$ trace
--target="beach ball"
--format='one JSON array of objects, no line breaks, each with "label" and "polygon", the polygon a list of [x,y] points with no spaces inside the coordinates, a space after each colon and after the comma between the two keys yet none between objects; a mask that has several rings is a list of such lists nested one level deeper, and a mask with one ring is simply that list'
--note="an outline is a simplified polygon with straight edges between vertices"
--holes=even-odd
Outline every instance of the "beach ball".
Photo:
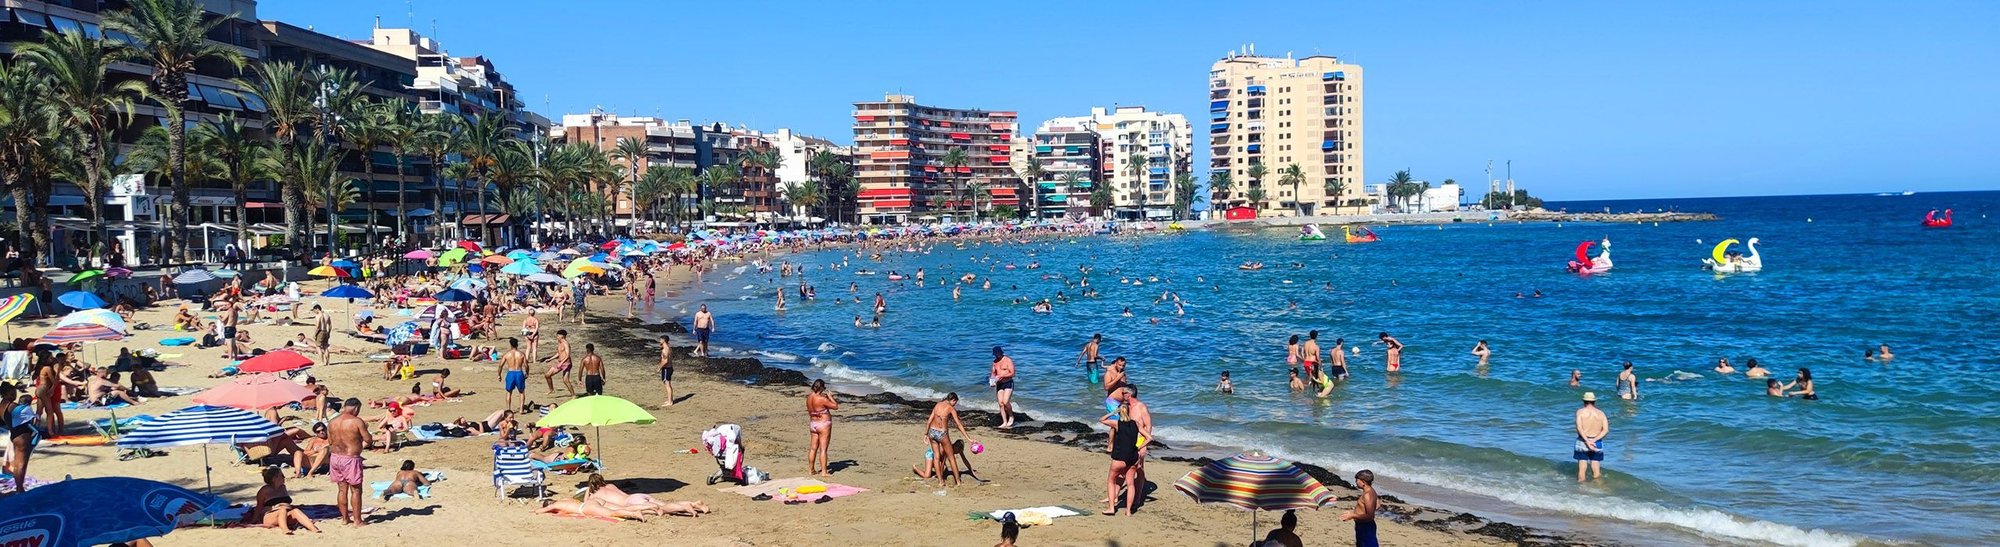
[{"label": "beach ball", "polygon": [[979,454],[983,453],[984,449],[983,444],[975,442],[971,446],[971,452],[974,454]]}]

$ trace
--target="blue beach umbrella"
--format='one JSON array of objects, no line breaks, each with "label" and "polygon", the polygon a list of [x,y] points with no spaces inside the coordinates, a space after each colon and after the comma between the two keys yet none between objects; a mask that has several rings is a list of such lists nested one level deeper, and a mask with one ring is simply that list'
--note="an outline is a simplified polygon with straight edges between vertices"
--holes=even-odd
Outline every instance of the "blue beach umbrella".
[{"label": "blue beach umbrella", "polygon": [[565,285],[569,285],[570,282],[557,275],[544,272],[530,275],[524,278],[527,281],[533,283],[549,283]]},{"label": "blue beach umbrella", "polygon": [[335,267],[351,270],[357,269],[361,266],[359,264],[349,260],[342,259],[340,260],[335,260],[329,264]]},{"label": "blue beach umbrella", "polygon": [[0,530],[7,531],[8,545],[22,544],[56,546],[109,544],[165,535],[182,526],[194,523],[226,509],[228,502],[216,496],[195,492],[171,484],[128,477],[107,477],[64,480],[0,499],[0,515],[14,515],[0,520]]},{"label": "blue beach umbrella", "polygon": [[509,252],[503,255],[510,259],[517,261],[532,258],[535,254],[525,249],[518,249]]},{"label": "blue beach umbrella", "polygon": [[372,299],[375,295],[369,291],[360,287],[352,285],[341,285],[321,293],[320,296],[334,298],[363,299]]},{"label": "blue beach umbrella", "polygon": [[192,269],[177,275],[171,279],[174,284],[197,284],[218,279],[218,276],[206,270],[198,269]]},{"label": "blue beach umbrella", "polygon": [[467,265],[467,271],[470,273],[481,273],[485,271],[485,267],[480,264],[476,263],[472,263]]},{"label": "blue beach umbrella", "polygon": [[107,303],[103,299],[92,293],[84,291],[73,291],[62,294],[57,298],[60,303],[75,309],[89,309],[106,307]]},{"label": "blue beach umbrella", "polygon": [[539,261],[553,261],[562,259],[562,255],[556,252],[542,252],[535,255],[534,258]]},{"label": "blue beach umbrella", "polygon": [[450,289],[437,293],[434,297],[437,301],[444,302],[456,302],[471,301],[475,299],[472,294],[460,289]]},{"label": "blue beach umbrella", "polygon": [[487,287],[487,283],[476,278],[468,277],[456,280],[449,285],[449,288],[461,290],[469,292]]},{"label": "blue beach umbrella", "polygon": [[[162,415],[153,421],[139,426],[117,440],[117,446],[124,448],[164,448],[194,445],[203,445],[204,473],[208,476],[206,444],[230,444],[262,442],[282,433],[282,429],[266,418],[246,410],[220,406],[196,405]],[[208,486],[212,490],[212,478]]]},{"label": "blue beach umbrella", "polygon": [[533,275],[542,271],[532,260],[519,260],[501,268],[500,272],[506,274],[521,276]]}]

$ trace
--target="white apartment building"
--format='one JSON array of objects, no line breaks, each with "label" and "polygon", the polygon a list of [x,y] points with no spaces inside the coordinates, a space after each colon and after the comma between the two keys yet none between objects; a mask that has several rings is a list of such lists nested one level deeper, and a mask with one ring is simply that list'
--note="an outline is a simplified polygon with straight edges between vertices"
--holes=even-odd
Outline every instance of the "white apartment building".
[{"label": "white apartment building", "polygon": [[[1174,177],[1191,172],[1192,133],[1185,115],[1148,111],[1144,106],[1119,106],[1113,108],[1093,107],[1089,116],[1052,118],[1043,124],[1043,128],[1087,131],[1095,135],[1100,150],[1092,161],[1097,164],[1097,174],[1089,180],[1110,186],[1113,200],[1109,216],[1130,220],[1146,219],[1161,220],[1171,218],[1175,209]],[[1080,189],[1065,188],[1070,200],[1082,200],[1081,205],[1088,206],[1089,186]],[[1129,166],[1129,158],[1141,157],[1145,165],[1142,173],[1135,175]],[[1038,157],[1044,157],[1041,148],[1045,145],[1037,140]],[[1045,161],[1043,169],[1060,173]],[[1061,180],[1045,176],[1044,180]]]}]

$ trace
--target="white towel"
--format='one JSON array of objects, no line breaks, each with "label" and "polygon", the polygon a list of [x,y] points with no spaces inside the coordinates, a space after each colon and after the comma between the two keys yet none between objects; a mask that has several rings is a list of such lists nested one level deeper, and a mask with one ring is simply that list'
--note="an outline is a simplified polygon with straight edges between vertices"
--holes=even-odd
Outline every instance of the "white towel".
[{"label": "white towel", "polygon": [[0,381],[19,380],[27,380],[30,376],[29,364],[30,358],[30,352],[23,350],[0,352]]}]

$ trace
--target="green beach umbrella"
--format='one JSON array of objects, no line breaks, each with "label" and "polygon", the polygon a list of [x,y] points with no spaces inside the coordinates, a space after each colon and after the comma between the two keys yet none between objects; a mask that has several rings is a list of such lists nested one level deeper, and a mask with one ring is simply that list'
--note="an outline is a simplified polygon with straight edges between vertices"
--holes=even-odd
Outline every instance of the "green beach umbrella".
[{"label": "green beach umbrella", "polygon": [[84,271],[77,274],[68,279],[66,283],[77,284],[86,281],[102,277],[105,271],[93,269]]},{"label": "green beach umbrella", "polygon": [[[656,418],[639,406],[625,399],[602,395],[574,399],[555,408],[536,422],[536,426],[545,427],[572,426],[589,426],[599,430],[602,426],[628,423],[641,425],[654,423]],[[601,442],[601,431],[596,431],[597,435]],[[596,456],[602,461],[601,451]]]},{"label": "green beach umbrella", "polygon": [[437,263],[440,267],[445,267],[465,261],[468,252],[462,248],[453,248],[439,255]]}]

